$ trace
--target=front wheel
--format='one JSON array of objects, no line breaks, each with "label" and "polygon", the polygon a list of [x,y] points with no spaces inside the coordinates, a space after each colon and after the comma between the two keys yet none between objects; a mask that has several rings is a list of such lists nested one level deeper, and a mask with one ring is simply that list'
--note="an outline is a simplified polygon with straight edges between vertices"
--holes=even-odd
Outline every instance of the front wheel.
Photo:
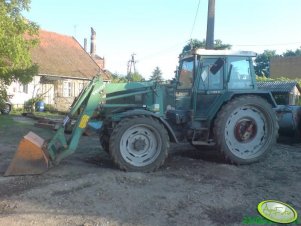
[{"label": "front wheel", "polygon": [[163,165],[168,153],[169,143],[169,138],[166,130],[162,124],[157,120],[151,117],[145,116],[134,116],[134,117],[122,119],[114,129],[110,137],[109,148],[110,154],[114,161],[119,167],[121,169],[128,171],[151,172]]},{"label": "front wheel", "polygon": [[260,97],[251,95],[235,98],[225,105],[219,112],[215,121],[214,130],[215,139],[217,144],[217,147],[230,162],[238,164],[247,164],[255,162],[262,158],[272,147],[275,143],[278,135],[278,125],[276,115],[271,106],[267,101]]}]

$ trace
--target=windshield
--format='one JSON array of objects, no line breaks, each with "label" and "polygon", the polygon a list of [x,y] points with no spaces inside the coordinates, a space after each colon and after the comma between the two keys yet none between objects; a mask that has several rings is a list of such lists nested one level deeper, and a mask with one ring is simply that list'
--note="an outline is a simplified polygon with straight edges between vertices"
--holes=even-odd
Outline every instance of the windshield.
[{"label": "windshield", "polygon": [[193,58],[189,58],[191,59],[186,59],[182,61],[182,63],[180,67],[179,76],[179,82],[178,89],[188,89],[192,88],[193,82],[193,61],[194,63]]}]

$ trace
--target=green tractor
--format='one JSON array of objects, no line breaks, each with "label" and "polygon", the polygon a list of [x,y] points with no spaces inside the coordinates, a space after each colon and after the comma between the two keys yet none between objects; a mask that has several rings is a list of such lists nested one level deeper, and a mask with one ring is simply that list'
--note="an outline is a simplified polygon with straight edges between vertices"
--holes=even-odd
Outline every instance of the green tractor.
[{"label": "green tractor", "polygon": [[[256,56],[254,52],[240,51],[196,49],[180,56],[179,67],[174,80],[168,84],[161,84],[154,82],[104,84],[100,78],[94,78],[73,104],[69,113],[56,133],[49,142],[30,132],[25,137],[5,175],[13,175],[41,173],[71,154],[76,150],[80,137],[87,126],[99,129],[100,142],[104,150],[108,153],[119,168],[126,171],[137,171],[148,172],[156,170],[163,164],[168,154],[170,143],[190,143],[201,150],[204,146],[215,146],[229,163],[242,164],[248,164],[260,160],[275,144],[278,133],[278,125],[276,115],[273,109],[276,105],[271,93],[257,90],[252,58]],[[71,135],[67,140],[64,134],[64,130],[75,116],[78,116]],[[35,148],[34,160],[23,158]],[[24,148],[33,144],[34,148]]]}]

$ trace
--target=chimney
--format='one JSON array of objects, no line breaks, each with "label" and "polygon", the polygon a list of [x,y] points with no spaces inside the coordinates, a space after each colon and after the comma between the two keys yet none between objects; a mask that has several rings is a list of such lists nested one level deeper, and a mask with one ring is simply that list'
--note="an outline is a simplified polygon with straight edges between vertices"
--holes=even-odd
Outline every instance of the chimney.
[{"label": "chimney", "polygon": [[90,55],[93,57],[95,57],[96,51],[96,34],[95,30],[91,27],[91,42]]},{"label": "chimney", "polygon": [[87,38],[84,38],[84,49],[87,53]]}]

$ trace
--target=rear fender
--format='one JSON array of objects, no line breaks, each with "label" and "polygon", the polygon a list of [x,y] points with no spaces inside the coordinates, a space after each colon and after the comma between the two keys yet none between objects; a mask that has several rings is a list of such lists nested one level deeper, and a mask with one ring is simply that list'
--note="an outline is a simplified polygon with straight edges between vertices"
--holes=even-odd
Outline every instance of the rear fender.
[{"label": "rear fender", "polygon": [[269,105],[270,103],[272,107],[275,108],[277,107],[277,102],[276,104],[275,100],[272,95],[271,92],[261,91],[256,91],[256,92],[240,93],[234,93],[231,95],[229,100],[233,98],[234,97],[245,95],[254,95],[259,96],[268,101]]}]

